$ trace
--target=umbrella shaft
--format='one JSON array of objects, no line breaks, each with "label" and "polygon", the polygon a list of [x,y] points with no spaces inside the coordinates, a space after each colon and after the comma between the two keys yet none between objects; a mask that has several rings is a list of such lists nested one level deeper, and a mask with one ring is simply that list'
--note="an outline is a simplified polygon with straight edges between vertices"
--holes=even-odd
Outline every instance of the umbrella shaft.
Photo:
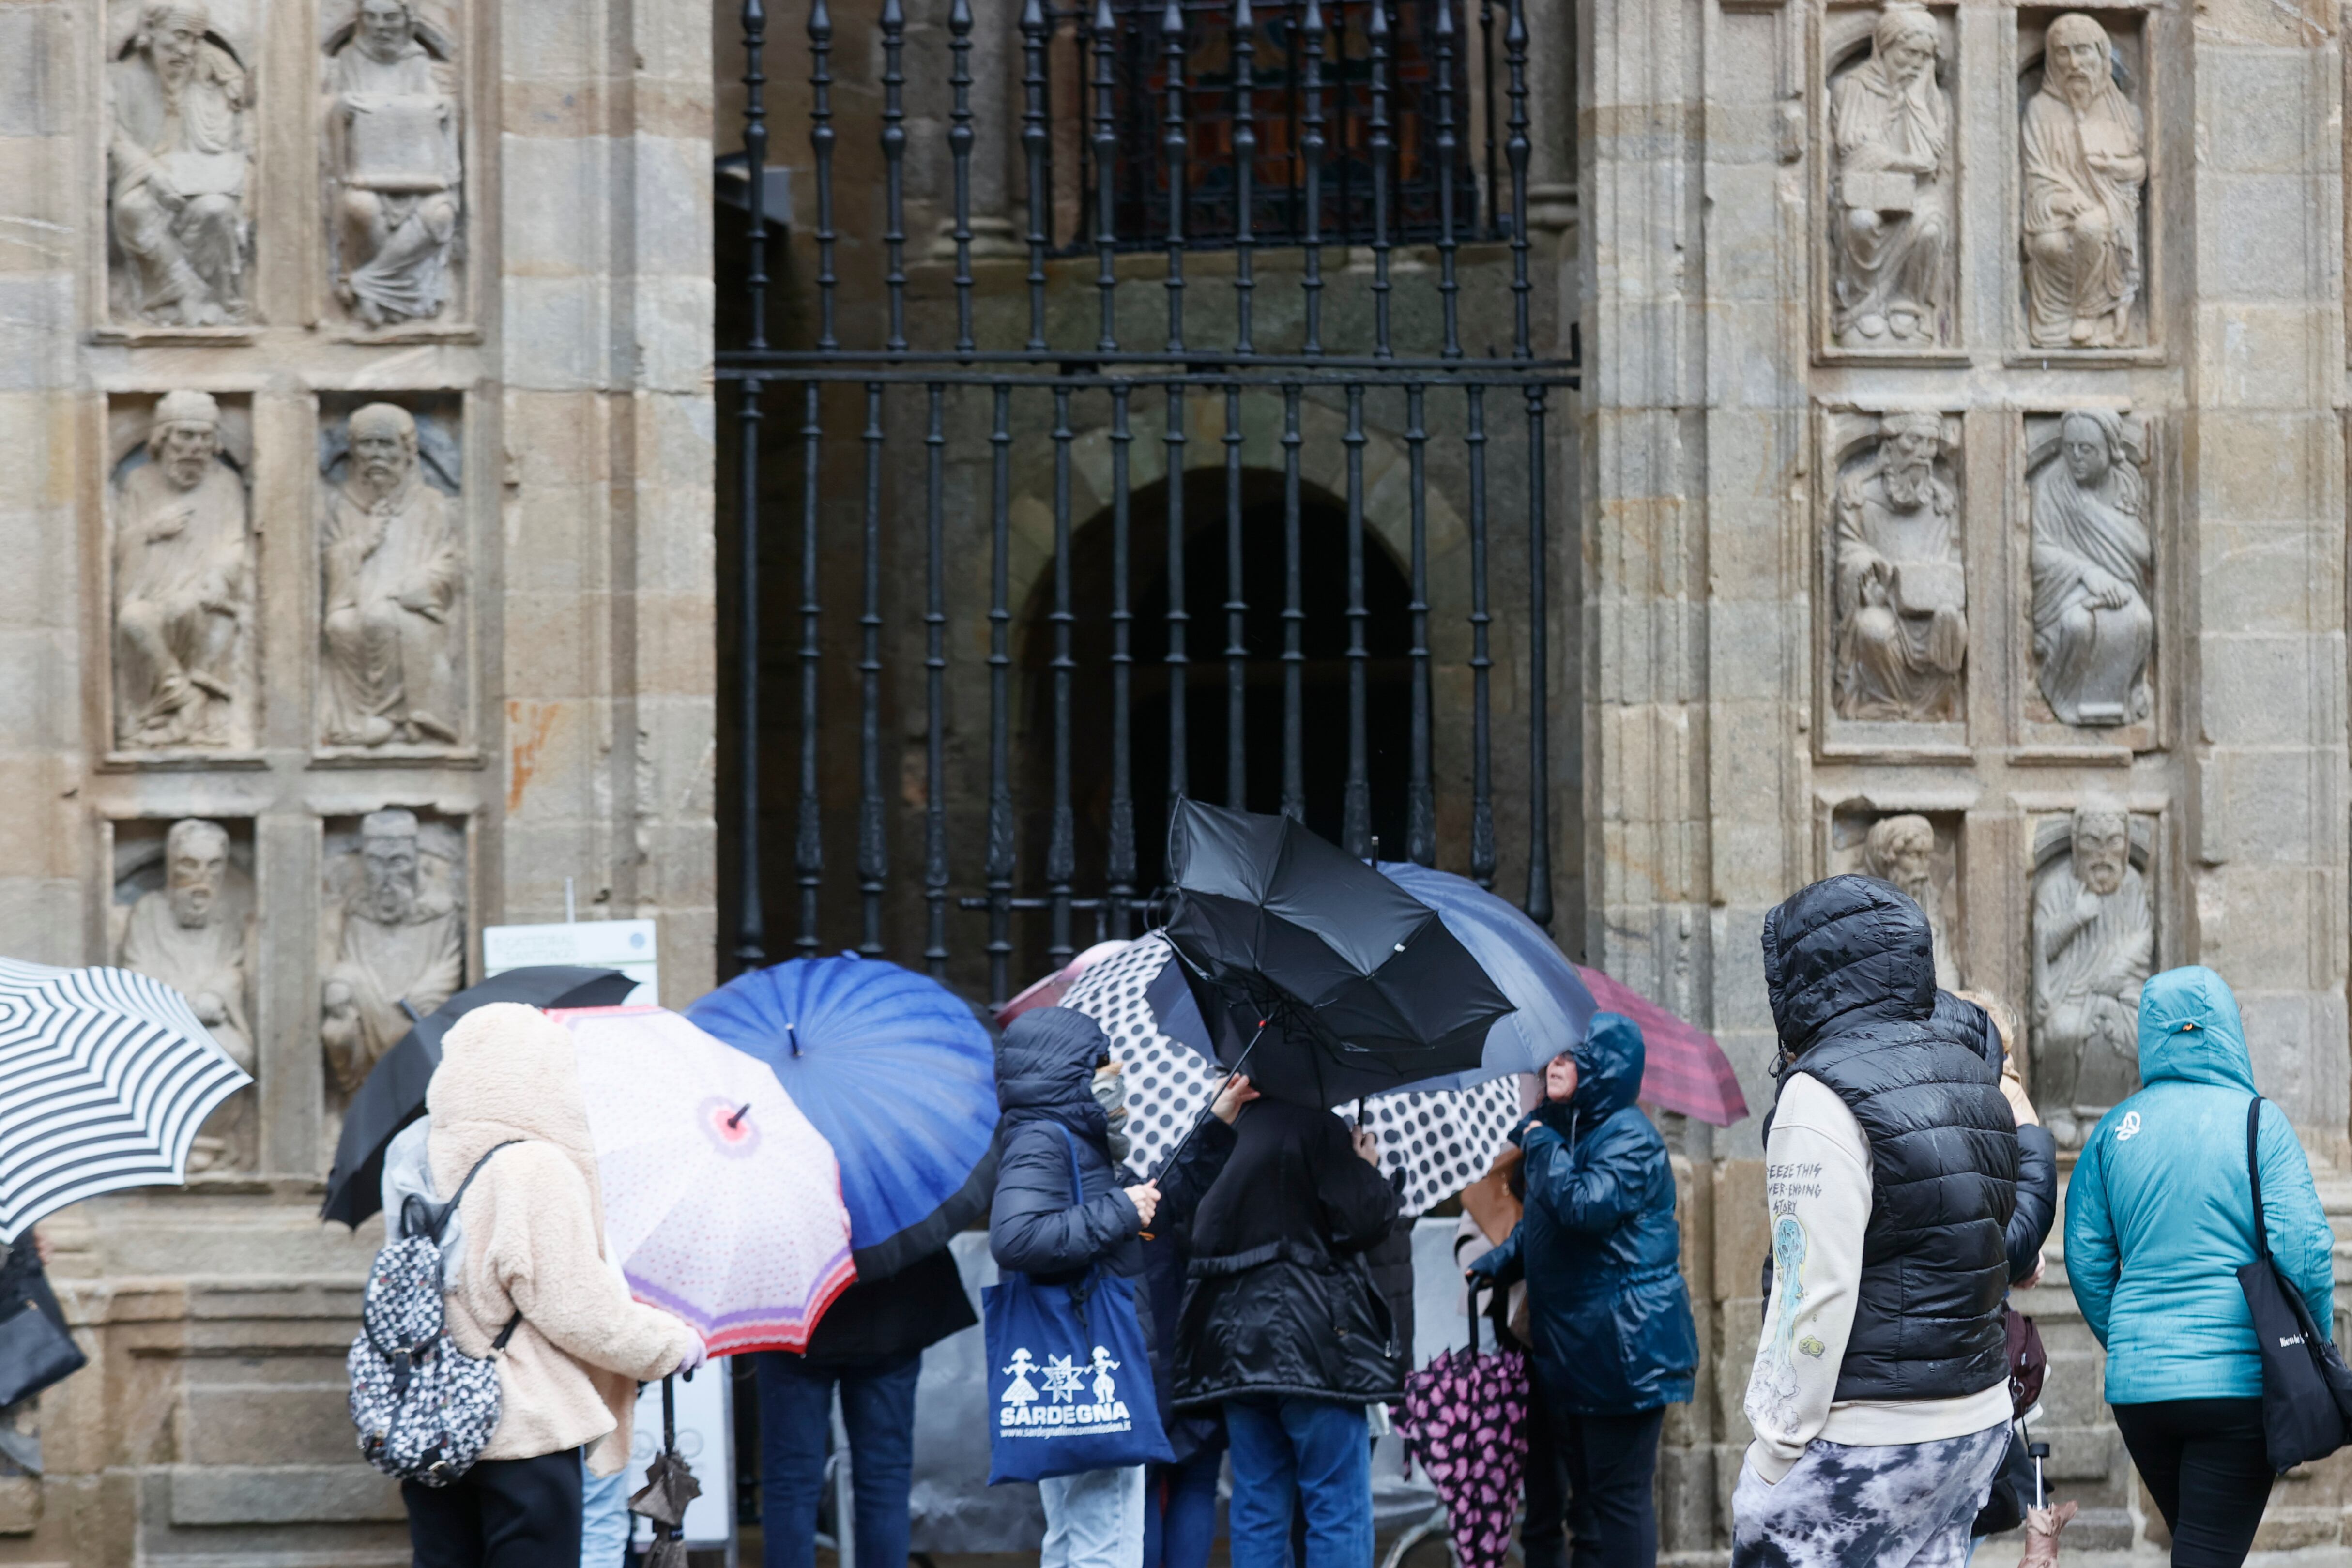
[{"label": "umbrella shaft", "polygon": [[1213,1113],[1216,1102],[1241,1074],[1251,1054],[1268,1026],[1262,1021],[1249,1044],[1236,1061],[1225,1080],[1221,1082],[1160,1168],[1161,1176],[1172,1172],[1179,1158],[1200,1128]]}]

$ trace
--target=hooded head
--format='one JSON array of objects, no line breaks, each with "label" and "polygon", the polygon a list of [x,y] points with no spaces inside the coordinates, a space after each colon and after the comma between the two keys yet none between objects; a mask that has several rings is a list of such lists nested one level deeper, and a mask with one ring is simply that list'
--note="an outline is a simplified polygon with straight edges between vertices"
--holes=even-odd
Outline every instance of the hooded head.
[{"label": "hooded head", "polygon": [[495,1146],[512,1140],[534,1140],[552,1145],[572,1161],[588,1184],[597,1235],[604,1234],[601,1187],[572,1037],[568,1030],[537,1009],[512,1002],[478,1007],[463,1016],[444,1037],[442,1059],[427,1087],[427,1107],[433,1122],[428,1148],[435,1189],[449,1195],[478,1159]]},{"label": "hooded head", "polygon": [[1935,1006],[1936,986],[1931,929],[1919,905],[1888,883],[1862,875],[1842,873],[1803,888],[1765,915],[1762,937],[1765,975],[1778,1033],[1785,1050],[1798,1055],[1823,1039],[1866,1024],[1895,1020],[1925,1022]]},{"label": "hooded head", "polygon": [[1108,1136],[1107,1117],[1091,1092],[1096,1063],[1110,1051],[1109,1040],[1095,1019],[1072,1009],[1051,1007],[1024,1012],[1006,1028],[996,1050],[996,1071],[999,1104],[1007,1123],[1041,1118],[1060,1121],[1099,1140]]},{"label": "hooded head", "polygon": [[1930,1030],[1937,1039],[1959,1045],[1983,1059],[1997,1071],[2001,1067],[2004,1054],[2001,1034],[1989,1011],[1973,1001],[1947,991],[1937,990],[1929,1022]]},{"label": "hooded head", "polygon": [[2139,1071],[2144,1083],[2174,1081],[2226,1087],[2252,1093],[2256,1092],[2238,1006],[2228,985],[2217,973],[2200,965],[2170,969],[2152,977],[2142,988],[2138,1016]]},{"label": "hooded head", "polygon": [[1570,1049],[1579,1074],[1578,1085],[1569,1103],[1570,1113],[1579,1123],[1591,1125],[1635,1103],[1645,1066],[1645,1045],[1638,1025],[1630,1018],[1612,1012],[1598,1012],[1591,1019],[1585,1039]]}]

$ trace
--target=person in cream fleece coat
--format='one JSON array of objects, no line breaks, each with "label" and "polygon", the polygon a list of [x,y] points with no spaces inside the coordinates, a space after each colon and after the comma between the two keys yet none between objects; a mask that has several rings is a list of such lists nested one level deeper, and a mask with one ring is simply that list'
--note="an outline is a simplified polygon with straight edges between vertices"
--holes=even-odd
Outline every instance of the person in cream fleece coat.
[{"label": "person in cream fleece coat", "polygon": [[604,1260],[602,1192],[571,1035],[537,1009],[499,1003],[471,1011],[450,1030],[428,1092],[427,1157],[435,1191],[452,1194],[481,1158],[495,1150],[460,1205],[464,1258],[446,1300],[448,1332],[464,1354],[484,1357],[511,1317],[522,1320],[498,1359],[501,1405],[499,1421],[477,1465],[446,1488],[403,1483],[416,1568],[577,1568],[581,1556],[583,1448],[588,1472],[608,1476],[627,1461],[636,1384],[699,1365],[706,1350],[694,1329],[670,1314],[632,1300],[619,1274]]}]

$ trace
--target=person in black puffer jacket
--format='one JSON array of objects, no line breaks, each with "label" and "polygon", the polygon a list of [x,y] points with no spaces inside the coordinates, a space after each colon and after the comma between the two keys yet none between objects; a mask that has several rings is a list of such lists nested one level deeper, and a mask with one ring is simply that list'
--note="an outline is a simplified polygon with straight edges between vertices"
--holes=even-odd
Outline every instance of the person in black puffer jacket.
[{"label": "person in black puffer jacket", "polygon": [[[1046,1283],[1069,1283],[1097,1263],[1131,1281],[1143,1271],[1140,1234],[1160,1214],[1181,1222],[1213,1180],[1235,1144],[1230,1124],[1249,1087],[1245,1078],[1229,1083],[1171,1173],[1121,1188],[1110,1146],[1110,1120],[1091,1088],[1097,1070],[1110,1062],[1110,1042],[1093,1019],[1071,1009],[1047,1007],[1024,1013],[1006,1029],[998,1047],[999,1167],[990,1224],[991,1252],[1001,1270],[1023,1272]],[[1046,1518],[1040,1568],[1138,1568],[1145,1528],[1144,1467],[1139,1466],[1046,1479],[1038,1485]],[[1149,1295],[1139,1289],[1136,1302],[1144,1343],[1155,1343]],[[1072,1149],[1076,1150],[1080,1192],[1072,1197]]]},{"label": "person in black puffer jacket", "polygon": [[[2028,1287],[2038,1280],[2042,1270],[2042,1249],[2054,1221],[2057,1192],[2055,1145],[2051,1134],[2033,1116],[2030,1107],[2011,1100],[2020,1152],[2015,1206],[2004,1235],[2011,1286]],[[2004,1070],[2008,1049],[2001,1031],[1989,1009],[1970,998],[1938,990],[1929,1026],[1938,1036],[1979,1053],[1999,1073]]]},{"label": "person in black puffer jacket", "polygon": [[1846,874],[1807,886],[1768,915],[1762,934],[1765,978],[1782,1051],[1781,1084],[1764,1135],[1770,1261],[1765,1324],[1744,1403],[1754,1433],[1734,1491],[1733,1568],[1895,1568],[1959,1561],[2009,1440],[2008,1365],[2000,1308],[2011,1274],[2007,1233],[2016,1205],[2019,1141],[1994,1062],[1937,1029],[1933,941],[1925,914],[1889,883]]},{"label": "person in black puffer jacket", "polygon": [[1402,1399],[1406,1354],[1363,1256],[1396,1224],[1402,1200],[1376,1166],[1371,1139],[1327,1110],[1263,1100],[1240,1116],[1234,1155],[1199,1207],[1192,1234],[1194,1252],[1178,1333],[1177,1404],[1180,1410],[1223,1405],[1234,1482],[1229,1517],[1233,1568],[1290,1568],[1290,1521],[1296,1498],[1307,1520],[1305,1568],[1362,1568],[1373,1560],[1370,1447],[1365,1406]]}]

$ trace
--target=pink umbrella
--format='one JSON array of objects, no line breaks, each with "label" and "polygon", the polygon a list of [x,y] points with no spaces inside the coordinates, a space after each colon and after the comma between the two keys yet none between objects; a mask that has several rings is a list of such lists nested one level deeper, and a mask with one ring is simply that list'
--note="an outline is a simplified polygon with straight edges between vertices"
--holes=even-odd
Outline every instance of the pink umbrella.
[{"label": "pink umbrella", "polygon": [[1474,1307],[1469,1316],[1471,1341],[1466,1348],[1446,1351],[1407,1378],[1401,1429],[1447,1510],[1449,1529],[1459,1568],[1499,1568],[1512,1542],[1520,1503],[1530,1405],[1528,1358],[1518,1351],[1499,1349],[1484,1354],[1477,1349],[1478,1318]]},{"label": "pink umbrella", "polygon": [[1108,941],[1097,944],[1074,956],[1068,963],[1031,984],[1005,1004],[995,1013],[995,1021],[1001,1030],[1026,1011],[1060,1005],[1063,997],[1091,965],[1129,946],[1125,941]]},{"label": "pink umbrella", "polygon": [[1715,1038],[1597,969],[1578,966],[1578,971],[1600,1009],[1631,1018],[1641,1029],[1647,1058],[1639,1099],[1719,1126],[1727,1126],[1748,1115],[1749,1110],[1730,1063]]}]

